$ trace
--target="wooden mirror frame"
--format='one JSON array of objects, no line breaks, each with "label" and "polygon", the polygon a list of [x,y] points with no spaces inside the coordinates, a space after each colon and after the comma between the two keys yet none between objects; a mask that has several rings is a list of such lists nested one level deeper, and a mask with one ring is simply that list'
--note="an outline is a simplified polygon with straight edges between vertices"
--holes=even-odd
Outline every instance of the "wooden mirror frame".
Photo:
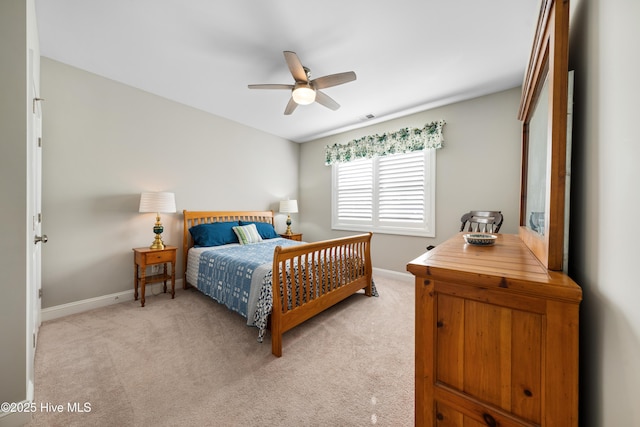
[{"label": "wooden mirror frame", "polygon": [[[569,18],[569,0],[542,0],[533,46],[523,84],[521,101],[518,117],[523,123],[522,132],[522,168],[519,236],[542,263],[550,270],[562,270],[563,266],[566,163],[567,125],[568,68]],[[540,234],[527,226],[527,179],[529,164],[528,160],[529,140],[529,124],[545,81],[547,81],[549,99],[548,112],[546,182],[545,192],[544,233]]]}]

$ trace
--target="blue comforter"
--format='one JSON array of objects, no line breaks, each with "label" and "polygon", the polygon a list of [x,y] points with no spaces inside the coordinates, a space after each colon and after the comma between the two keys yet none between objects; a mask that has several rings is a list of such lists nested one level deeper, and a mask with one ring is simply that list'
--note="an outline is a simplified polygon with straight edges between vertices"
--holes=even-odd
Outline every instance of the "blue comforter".
[{"label": "blue comforter", "polygon": [[[284,247],[302,244],[302,242],[281,238],[274,238],[257,243],[246,245],[234,246],[207,251],[202,253],[199,260],[197,286],[199,290],[246,318],[249,325],[254,325],[255,304],[250,304],[252,281],[256,284],[263,285],[265,276],[271,271],[275,247],[280,246]],[[261,289],[254,289],[255,295],[252,299],[257,300]],[[258,273],[262,277],[254,277],[254,273]]]},{"label": "blue comforter", "polygon": [[[258,243],[226,247],[220,247],[202,252],[199,257],[197,287],[200,291],[238,313],[247,319],[247,325],[256,326],[259,330],[258,341],[262,342],[273,306],[272,281],[272,267],[274,251],[276,246],[286,247],[302,244],[302,242],[281,238],[274,238]],[[319,267],[317,260],[309,260],[309,264],[303,268],[303,276],[313,269],[316,275],[325,275],[325,270]],[[297,263],[294,268],[296,272],[292,277],[287,273],[286,282],[288,287],[297,286]],[[347,263],[337,264],[333,263],[329,274],[335,274],[334,269],[340,264],[344,269],[351,264]],[[375,297],[379,295],[372,281],[372,292]],[[291,291],[288,292],[288,304],[291,308]]]}]

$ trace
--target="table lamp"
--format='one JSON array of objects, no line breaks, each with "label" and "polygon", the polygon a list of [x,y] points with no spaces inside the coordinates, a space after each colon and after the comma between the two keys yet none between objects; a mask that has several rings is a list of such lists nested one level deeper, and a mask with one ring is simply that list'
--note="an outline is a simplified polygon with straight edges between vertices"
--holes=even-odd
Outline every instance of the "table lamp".
[{"label": "table lamp", "polygon": [[279,212],[284,213],[288,214],[286,222],[287,226],[286,233],[284,233],[288,235],[292,235],[291,225],[292,221],[291,220],[290,213],[297,213],[298,209],[297,200],[285,200],[280,202]]},{"label": "table lamp", "polygon": [[153,230],[155,234],[155,238],[154,241],[150,247],[150,249],[164,249],[165,246],[161,236],[164,229],[160,219],[159,213],[175,213],[176,211],[175,197],[174,193],[164,192],[158,192],[154,193],[150,192],[141,193],[139,208],[139,212],[143,213],[152,212],[156,213],[156,221]]}]

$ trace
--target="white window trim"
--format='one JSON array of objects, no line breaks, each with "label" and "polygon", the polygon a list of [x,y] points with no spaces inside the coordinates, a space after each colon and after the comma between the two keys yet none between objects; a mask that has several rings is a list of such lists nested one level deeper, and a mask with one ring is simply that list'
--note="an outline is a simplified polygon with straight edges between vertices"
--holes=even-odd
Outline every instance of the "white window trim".
[{"label": "white window trim", "polygon": [[332,164],[332,205],[331,209],[332,215],[332,229],[336,230],[372,232],[377,233],[412,236],[429,237],[435,237],[436,224],[435,219],[436,168],[436,149],[428,149],[424,150],[425,158],[425,165],[428,169],[425,174],[425,220],[420,227],[415,227],[403,225],[383,225],[377,218],[378,205],[377,196],[377,187],[374,191],[374,219],[372,224],[363,224],[356,221],[346,221],[338,222],[337,209],[337,193],[336,189],[337,175],[337,164]]}]

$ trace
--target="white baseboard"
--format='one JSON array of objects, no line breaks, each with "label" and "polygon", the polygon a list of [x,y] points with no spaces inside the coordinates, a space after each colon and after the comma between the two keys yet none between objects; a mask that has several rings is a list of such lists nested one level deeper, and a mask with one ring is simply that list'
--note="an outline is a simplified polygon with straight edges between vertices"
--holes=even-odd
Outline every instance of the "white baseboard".
[{"label": "white baseboard", "polygon": [[405,282],[414,283],[415,276],[409,273],[400,272],[389,270],[377,268],[374,267],[372,270],[373,274],[392,279]]},{"label": "white baseboard", "polygon": [[[41,310],[41,321],[47,321],[70,315],[79,313],[98,308],[127,301],[134,301],[134,291],[133,289],[126,291],[82,300],[47,308]],[[145,295],[162,292],[163,283],[158,283],[147,285]],[[182,288],[182,279],[176,279],[176,289]]]}]

